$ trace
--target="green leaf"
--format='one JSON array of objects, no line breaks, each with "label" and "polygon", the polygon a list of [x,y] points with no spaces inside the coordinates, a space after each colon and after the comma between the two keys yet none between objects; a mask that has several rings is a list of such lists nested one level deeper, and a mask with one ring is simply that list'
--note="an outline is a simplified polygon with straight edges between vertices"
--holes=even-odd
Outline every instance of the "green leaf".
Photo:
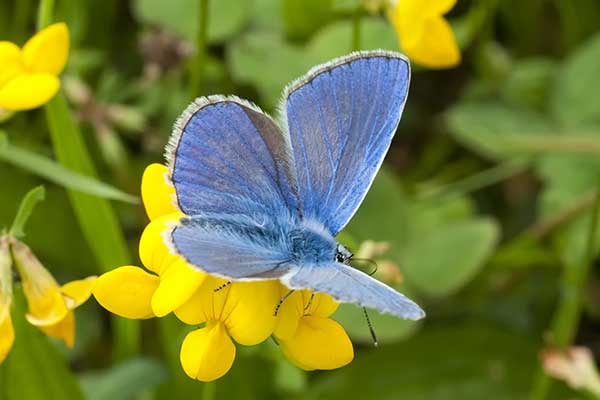
[{"label": "green leaf", "polygon": [[[84,236],[96,259],[96,263],[100,271],[107,271],[116,267],[129,264],[130,257],[126,242],[117,217],[108,201],[70,189],[68,193],[70,201]],[[60,93],[52,99],[45,107],[46,116],[57,160],[66,168],[88,176],[95,177],[96,172],[82,135],[71,114],[65,99]],[[139,341],[139,325],[137,321],[129,321],[115,317],[115,352],[118,359],[136,353]]]},{"label": "green leaf", "polygon": [[[497,160],[510,159],[522,155],[531,155],[539,152],[548,151],[562,152],[565,140],[569,144],[570,138],[564,140],[558,135],[552,135],[555,131],[543,115],[520,108],[511,107],[499,102],[483,102],[461,103],[451,108],[447,115],[447,119],[451,133],[459,142],[482,156]],[[586,137],[584,147],[590,144]]]},{"label": "green leaf", "polygon": [[295,39],[303,39],[309,37],[317,30],[328,23],[333,16],[333,0],[283,0],[283,19],[288,37]]},{"label": "green leaf", "polygon": [[532,57],[515,62],[506,80],[501,87],[501,92],[503,97],[515,105],[521,107],[538,110],[545,110],[548,102],[550,89],[552,86],[557,70],[557,64],[554,60],[543,57]]},{"label": "green leaf", "polygon": [[491,220],[479,219],[445,225],[432,230],[429,235],[415,238],[407,245],[402,255],[401,269],[408,282],[417,289],[431,296],[447,296],[456,292],[470,282],[482,268],[486,260],[491,254],[499,234],[497,225]]},{"label": "green leaf", "polygon": [[64,167],[52,160],[39,155],[26,149],[20,148],[5,141],[6,137],[4,133],[0,132],[0,159],[6,162],[35,174],[59,185],[82,192],[105,198],[119,200],[131,203],[139,203],[139,199],[135,196],[128,194],[117,189],[112,186],[95,179],[72,171]]},{"label": "green leaf", "polygon": [[[197,30],[198,0],[173,0],[169,1],[157,0],[135,0],[133,4],[133,12],[137,19],[147,24],[155,24],[167,30],[177,33],[189,41],[194,42]],[[208,42],[217,43],[223,41],[241,30],[249,14],[250,4],[246,2],[222,1],[210,1],[209,5],[208,24]]]},{"label": "green leaf", "polygon": [[21,290],[19,288],[15,293],[15,303],[12,312],[16,338],[13,346],[7,358],[0,366],[0,397],[4,400],[79,400],[83,400],[84,396],[75,378],[58,350],[41,331],[27,322],[25,316],[27,309]]},{"label": "green leaf", "polygon": [[96,371],[87,373],[80,378],[87,400],[126,400],[135,398],[144,392],[157,386],[163,382],[167,376],[167,371],[160,363],[151,359],[143,358],[135,358],[122,363],[103,371]]},{"label": "green leaf", "polygon": [[228,57],[234,79],[255,85],[262,99],[261,105],[267,109],[271,110],[275,109],[284,86],[293,79],[302,75],[312,66],[311,56],[303,52],[302,47],[286,43],[281,36],[271,32],[249,32],[228,46]]},{"label": "green leaf", "polygon": [[537,358],[537,345],[532,343],[521,334],[516,334],[503,330],[497,326],[486,326],[470,324],[455,324],[451,326],[433,326],[407,341],[368,352],[358,352],[354,361],[348,367],[319,376],[311,383],[303,399],[389,399],[434,400],[458,399],[465,400],[498,400],[526,398]]},{"label": "green leaf", "polygon": [[408,209],[408,200],[392,173],[383,168],[379,172],[374,182],[357,212],[348,225],[346,229],[358,241],[370,240],[390,242],[391,246],[389,256],[396,261],[400,259],[403,247],[409,237],[410,227],[405,223],[409,220]]},{"label": "green leaf", "polygon": [[24,228],[36,205],[45,198],[45,190],[43,186],[38,186],[27,193],[21,202],[13,223],[9,231],[9,234],[14,236],[20,238],[25,236]]},{"label": "green leaf", "polygon": [[594,36],[569,57],[558,77],[552,96],[551,105],[553,113],[561,124],[568,129],[581,129],[600,128],[600,80],[598,80],[598,72],[600,68],[600,34]]},{"label": "green leaf", "polygon": [[[302,76],[313,66],[349,53],[352,48],[352,22],[344,20],[330,24],[320,30],[304,46],[288,43],[282,36],[272,32],[260,31],[249,32],[241,37],[228,47],[228,56],[233,76],[238,80],[252,84],[258,89],[262,99],[262,105],[267,109],[274,109],[278,102],[284,87],[293,80]],[[361,22],[361,40],[363,49],[388,48],[397,50],[397,44],[394,32],[385,22],[377,18],[363,18]]]}]

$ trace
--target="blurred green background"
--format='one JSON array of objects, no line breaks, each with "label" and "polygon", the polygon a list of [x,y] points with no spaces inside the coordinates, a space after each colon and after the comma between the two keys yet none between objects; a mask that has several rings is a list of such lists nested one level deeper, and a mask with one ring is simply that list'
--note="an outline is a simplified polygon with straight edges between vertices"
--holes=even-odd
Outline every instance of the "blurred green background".
[{"label": "blurred green background", "polygon": [[[544,375],[540,360],[541,349],[579,344],[600,352],[600,274],[593,262],[600,248],[600,240],[590,240],[595,193],[600,183],[600,6],[598,0],[460,0],[448,17],[464,55],[459,67],[436,72],[414,66],[409,99],[393,145],[364,204],[342,236],[344,242],[378,260],[377,278],[390,282],[421,304],[429,316],[421,323],[407,322],[371,313],[381,346],[374,349],[360,308],[342,306],[336,315],[355,341],[356,359],[347,367],[331,372],[304,372],[287,363],[271,340],[251,349],[238,346],[238,357],[229,375],[209,386],[186,378],[179,364],[178,350],[186,329],[171,316],[132,325],[111,317],[92,300],[77,311],[76,346],[70,350],[18,321],[15,347],[0,370],[0,399],[285,399],[538,399],[595,398],[590,393],[576,392]],[[56,0],[54,20],[68,22],[72,46],[62,90],[78,122],[100,179],[136,196],[145,165],[162,161],[162,151],[175,119],[194,97],[211,94],[237,94],[274,113],[283,86],[315,65],[357,49],[399,49],[396,34],[383,14],[369,14],[358,0]],[[26,191],[43,183],[48,193],[28,223],[26,241],[60,282],[100,273],[123,264],[137,264],[137,238],[147,221],[142,205],[110,201],[129,248],[111,248],[111,238],[120,243],[112,227],[81,222],[81,213],[113,215],[105,200],[100,210],[85,198],[0,159],[0,227],[9,226]],[[19,113],[1,125],[11,144],[34,151],[87,174],[92,171],[53,147],[43,110]],[[1,0],[0,5],[0,38],[21,44],[34,33],[38,2],[31,0]],[[116,342],[119,329],[131,342]],[[200,6],[208,4],[208,13],[203,19]],[[373,253],[373,242],[387,244]],[[93,239],[108,236],[100,245]],[[204,42],[205,52],[195,51]]]}]

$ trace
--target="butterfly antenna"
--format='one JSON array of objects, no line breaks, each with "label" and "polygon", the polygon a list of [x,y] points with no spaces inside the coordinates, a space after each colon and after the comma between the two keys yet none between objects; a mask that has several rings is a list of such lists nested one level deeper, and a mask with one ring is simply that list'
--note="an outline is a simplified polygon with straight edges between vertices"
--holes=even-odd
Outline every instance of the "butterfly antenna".
[{"label": "butterfly antenna", "polygon": [[232,284],[232,281],[230,280],[226,282],[214,289],[214,292],[217,292],[223,289]]},{"label": "butterfly antenna", "polygon": [[377,337],[370,319],[367,311],[366,307],[362,307],[365,318],[372,338],[374,347],[378,347],[378,342]]},{"label": "butterfly antenna", "polygon": [[277,316],[280,308],[283,303],[294,291],[295,290],[291,290],[283,296],[278,302],[275,308],[273,316]]}]

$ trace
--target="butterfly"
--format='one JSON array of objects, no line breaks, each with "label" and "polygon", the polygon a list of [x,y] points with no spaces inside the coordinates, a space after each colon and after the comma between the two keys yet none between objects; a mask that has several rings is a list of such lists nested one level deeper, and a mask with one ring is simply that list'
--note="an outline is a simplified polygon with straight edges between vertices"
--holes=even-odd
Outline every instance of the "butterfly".
[{"label": "butterfly", "polygon": [[400,120],[407,96],[410,80],[410,64],[404,56],[394,52],[376,50],[356,52],[315,67],[285,88],[280,102],[278,122],[251,103],[234,96],[211,96],[199,98],[187,108],[176,123],[165,152],[178,206],[185,215],[166,238],[171,249],[193,266],[210,274],[236,281],[268,280],[277,279],[292,290],[303,289],[327,293],[340,302],[348,302],[414,321],[425,316],[417,304],[387,285],[350,266],[351,252],[335,239],[359,207],[384,159]]}]

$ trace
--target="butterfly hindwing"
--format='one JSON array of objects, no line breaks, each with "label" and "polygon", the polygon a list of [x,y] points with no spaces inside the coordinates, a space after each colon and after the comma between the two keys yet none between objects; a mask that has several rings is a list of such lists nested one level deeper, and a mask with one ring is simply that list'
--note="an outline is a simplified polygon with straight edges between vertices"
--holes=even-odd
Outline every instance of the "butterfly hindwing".
[{"label": "butterfly hindwing", "polygon": [[253,216],[220,214],[203,214],[183,218],[173,231],[171,235],[171,241],[175,250],[191,264],[196,266],[209,273],[226,278],[239,280],[270,279],[279,278],[289,271],[290,253],[286,246],[286,234],[282,230],[282,225],[276,223],[272,216],[258,215]]},{"label": "butterfly hindwing", "polygon": [[372,182],[389,147],[402,113],[408,91],[410,72],[408,61],[398,53],[378,51],[355,53],[314,68],[307,75],[293,83],[285,90],[281,110],[290,135],[297,175],[300,207],[305,217],[315,219],[323,223],[335,235],[345,226],[360,204]]}]

